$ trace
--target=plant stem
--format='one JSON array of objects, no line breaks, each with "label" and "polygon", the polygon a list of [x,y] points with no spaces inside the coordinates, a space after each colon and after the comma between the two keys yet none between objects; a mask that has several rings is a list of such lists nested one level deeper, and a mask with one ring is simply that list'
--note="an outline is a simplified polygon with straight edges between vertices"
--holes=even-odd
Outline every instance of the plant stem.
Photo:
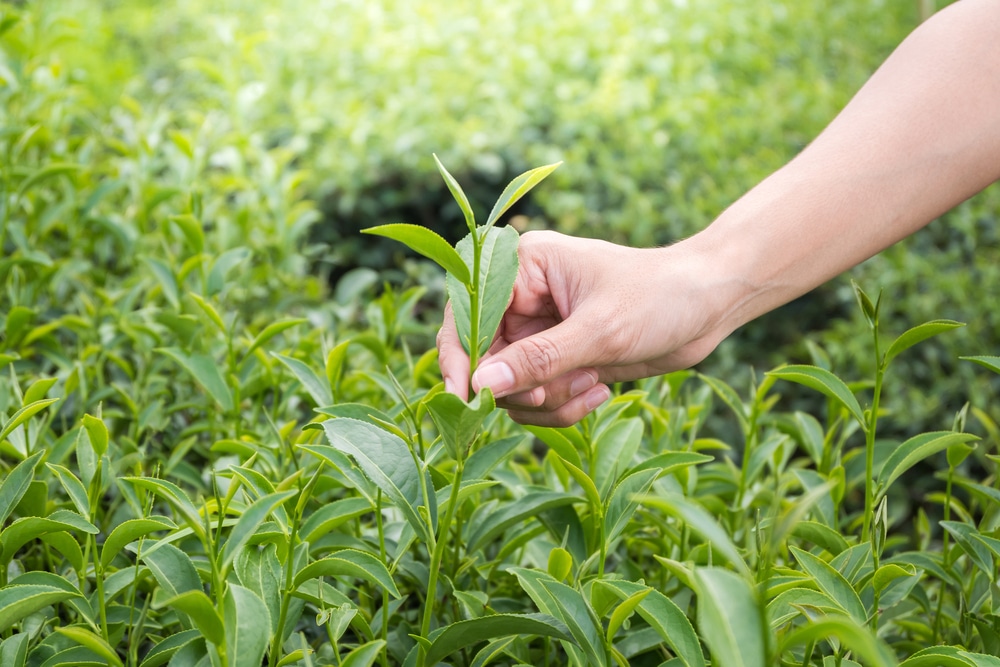
[{"label": "plant stem", "polygon": [[[875,440],[880,398],[885,370],[885,366],[879,362],[876,374],[872,403],[866,433],[865,482],[865,504],[863,522],[862,542],[871,541],[871,525],[873,510],[873,489],[874,485],[873,468]],[[876,337],[875,352],[878,359],[878,345]]]},{"label": "plant stem", "polygon": [[[473,261],[472,284],[468,290],[470,301],[470,335],[469,346],[470,368],[470,380],[478,365],[479,359],[479,330],[481,311],[480,297],[481,293],[480,274],[482,247],[482,241],[478,229],[472,234],[473,246]],[[470,396],[473,391],[470,384]]]}]

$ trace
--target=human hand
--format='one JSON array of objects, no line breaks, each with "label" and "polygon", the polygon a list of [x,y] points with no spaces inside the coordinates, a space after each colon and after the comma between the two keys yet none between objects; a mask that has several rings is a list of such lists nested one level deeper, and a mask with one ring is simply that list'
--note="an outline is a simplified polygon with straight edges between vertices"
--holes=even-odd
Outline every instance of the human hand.
[{"label": "human hand", "polygon": [[[682,244],[667,248],[639,249],[549,232],[530,232],[522,235],[518,249],[520,265],[512,296],[496,338],[470,381],[475,392],[487,386],[515,422],[548,426],[564,426],[577,422],[610,397],[609,383],[657,375],[690,366],[705,358],[730,331],[717,318],[719,295],[704,296],[710,280],[697,281],[704,272],[702,258]],[[467,400],[470,383],[468,358],[459,341],[449,305],[438,338],[439,362],[447,390]]]}]

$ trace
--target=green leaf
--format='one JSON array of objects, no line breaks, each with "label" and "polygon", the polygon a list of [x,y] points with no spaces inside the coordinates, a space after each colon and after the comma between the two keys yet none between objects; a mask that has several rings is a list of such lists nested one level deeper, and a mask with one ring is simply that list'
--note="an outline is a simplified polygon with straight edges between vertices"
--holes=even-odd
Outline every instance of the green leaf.
[{"label": "green leaf", "polygon": [[804,570],[816,583],[821,591],[826,594],[859,623],[865,623],[867,619],[867,613],[857,593],[843,575],[827,562],[816,556],[793,546],[788,547]]},{"label": "green leaf", "polygon": [[214,359],[206,355],[200,354],[193,354],[189,355],[178,348],[158,348],[155,350],[172,358],[191,374],[196,381],[226,412],[231,412],[234,408],[233,396],[221,373]]},{"label": "green leaf", "polygon": [[883,362],[883,367],[888,366],[889,362],[899,354],[909,348],[925,340],[944,332],[965,326],[966,324],[950,320],[934,320],[919,325],[908,330],[894,340],[886,351]]},{"label": "green leaf", "polygon": [[5,632],[15,624],[27,616],[41,609],[75,597],[82,597],[79,593],[71,592],[64,589],[45,585],[27,584],[12,584],[0,590],[0,632]]},{"label": "green leaf", "polygon": [[256,350],[279,334],[287,330],[308,322],[306,318],[295,318],[271,323],[267,326],[253,339],[244,356],[244,359],[249,358]]},{"label": "green leaf", "polygon": [[7,667],[25,667],[28,651],[28,644],[31,637],[29,633],[18,633],[0,642],[0,665]]},{"label": "green leaf", "polygon": [[287,667],[290,665],[303,661],[306,656],[311,656],[314,652],[310,649],[304,649],[300,648],[289,653],[277,663],[277,667]]},{"label": "green leaf", "polygon": [[271,354],[285,365],[301,383],[318,407],[329,406],[334,402],[332,391],[328,383],[324,382],[310,367],[301,361],[282,354],[274,353]]},{"label": "green leaf", "polygon": [[749,417],[746,406],[732,387],[723,381],[719,379],[706,375],[698,374],[698,378],[707,384],[712,390],[730,409],[738,419],[741,431],[745,436],[749,431],[750,427]]},{"label": "green leaf", "polygon": [[447,626],[434,638],[426,656],[426,664],[434,665],[462,648],[490,639],[512,635],[528,635],[550,637],[572,642],[572,637],[566,625],[557,619],[546,614],[508,614],[504,613],[456,622]]},{"label": "green leaf", "polygon": [[0,560],[0,564],[5,564],[10,562],[14,555],[22,546],[30,541],[48,533],[66,531],[79,531],[90,534],[95,534],[99,532],[98,528],[76,513],[68,510],[57,510],[46,517],[23,517],[15,521],[0,534],[0,542],[3,556]]},{"label": "green leaf", "polygon": [[49,390],[58,380],[58,378],[43,378],[34,382],[24,393],[23,400],[23,404],[27,405],[39,400],[44,399]]},{"label": "green leaf", "polygon": [[158,667],[170,661],[174,654],[187,645],[195,640],[199,640],[202,636],[200,631],[196,629],[184,630],[167,637],[150,649],[146,654],[139,666],[140,667]]},{"label": "green leaf", "polygon": [[[875,328],[877,321],[879,308],[872,302],[870,298],[857,283],[852,279],[851,284],[860,307],[870,327]],[[881,293],[879,296],[879,304],[881,301]]]},{"label": "green leaf", "polygon": [[161,261],[154,258],[143,258],[143,259],[150,271],[157,280],[164,295],[171,306],[176,309],[180,309],[180,297],[176,278],[170,267]]},{"label": "green leaf", "polygon": [[637,609],[640,615],[685,663],[687,667],[705,667],[704,657],[699,640],[689,620],[682,610],[671,600],[659,591],[637,583],[620,580],[599,580],[594,584],[612,591],[620,598],[624,600],[638,593],[647,590],[651,591],[639,603]]},{"label": "green leaf", "polygon": [[[841,607],[825,593],[811,588],[791,588],[780,593],[768,603],[766,613],[768,624],[773,629],[777,629],[788,622],[801,616],[807,616],[805,610],[817,610],[825,614],[846,614]],[[794,583],[805,586],[811,580],[804,576],[800,581]]]},{"label": "green leaf", "polygon": [[[278,632],[282,593],[284,582],[284,573],[277,554],[277,544],[271,543],[262,548],[245,548],[241,550],[235,562],[234,568],[238,576],[241,585],[251,590],[263,600],[269,611],[272,637]],[[301,602],[301,600],[295,600],[292,604]],[[291,618],[287,616],[286,623]]]},{"label": "green leaf", "polygon": [[0,528],[10,515],[28,490],[34,478],[34,468],[42,457],[44,452],[38,451],[14,467],[0,483]]},{"label": "green leaf", "polygon": [[0,444],[19,426],[36,414],[48,406],[60,400],[59,398],[52,398],[48,399],[42,399],[28,404],[16,411],[0,430]]},{"label": "green leaf", "polygon": [[182,214],[169,216],[169,221],[173,223],[180,229],[184,236],[187,243],[193,254],[199,254],[205,251],[205,241],[204,230],[201,222],[194,216],[190,214]]},{"label": "green leaf", "polygon": [[485,478],[496,467],[501,463],[507,460],[516,449],[525,442],[525,436],[516,435],[490,442],[477,448],[464,464],[463,479],[470,480]]},{"label": "green leaf", "polygon": [[455,249],[443,238],[431,229],[418,225],[397,223],[378,226],[362,230],[363,233],[383,236],[401,242],[416,252],[432,260],[451,274],[460,282],[466,285],[471,285],[471,276],[469,267]]},{"label": "green leaf", "polygon": [[325,535],[334,530],[342,524],[366,513],[372,511],[372,504],[365,498],[352,497],[342,499],[323,505],[309,515],[302,524],[299,530],[299,536],[304,542],[314,543]]},{"label": "green leaf", "polygon": [[892,483],[918,462],[959,443],[967,443],[978,439],[976,435],[947,431],[920,434],[913,437],[896,447],[884,463],[878,475],[878,489],[875,499],[876,504],[885,495]]},{"label": "green leaf", "polygon": [[951,646],[932,646],[919,651],[902,662],[899,667],[976,667],[975,663],[966,658],[963,651],[957,647]]},{"label": "green leaf", "polygon": [[639,505],[639,498],[648,492],[652,484],[661,473],[660,469],[652,469],[631,473],[624,477],[616,486],[610,496],[605,514],[604,531],[604,540],[609,543],[616,539],[625,529]]},{"label": "green leaf", "polygon": [[574,588],[546,577],[539,580],[540,585],[548,594],[553,604],[560,612],[559,616],[588,657],[591,665],[607,666],[606,654],[603,645],[603,630],[595,614],[581,594]]},{"label": "green leaf", "polygon": [[951,534],[977,567],[993,582],[996,578],[996,573],[994,567],[994,561],[989,544],[982,539],[976,539],[982,537],[974,527],[966,523],[951,521],[940,521],[940,525]]},{"label": "green leaf", "polygon": [[766,648],[763,641],[763,622],[753,593],[747,581],[731,571],[717,567],[699,567],[694,572],[698,597],[697,617],[699,629],[717,664],[729,667],[766,667]]},{"label": "green leaf", "polygon": [[791,533],[798,538],[808,541],[824,549],[835,556],[846,550],[849,546],[846,540],[840,533],[826,525],[815,521],[801,521],[796,523]]},{"label": "green leaf", "polygon": [[[483,238],[479,282],[481,298],[481,313],[479,327],[480,340],[476,342],[480,355],[486,352],[493,340],[510,300],[518,269],[517,247],[519,238],[517,231],[510,227],[490,227]],[[460,340],[467,353],[471,348],[469,342],[471,334],[471,306],[470,297],[465,285],[449,274],[446,280],[448,294],[451,301]],[[472,266],[474,250],[471,234],[461,240],[455,248],[468,265]]]},{"label": "green leaf", "polygon": [[566,461],[581,469],[583,468],[583,463],[579,453],[569,438],[559,429],[528,425],[523,428],[531,433]]},{"label": "green leaf", "polygon": [[624,622],[635,612],[638,606],[652,591],[652,589],[639,590],[627,598],[616,607],[609,620],[606,635],[608,641],[610,644]]},{"label": "green leaf", "polygon": [[960,359],[974,362],[996,373],[1000,374],[1000,357],[996,356],[962,356]]},{"label": "green leaf", "polygon": [[101,637],[89,630],[78,626],[65,626],[56,628],[55,630],[66,637],[96,653],[108,662],[108,664],[117,667],[123,667],[123,663],[113,648]]},{"label": "green leaf", "polygon": [[59,176],[72,174],[84,168],[80,164],[57,163],[53,163],[42,168],[34,172],[20,184],[16,198],[19,199],[32,187],[41,182]]},{"label": "green leaf", "polygon": [[275,509],[284,502],[300,492],[296,489],[266,495],[259,498],[245,509],[231,531],[222,552],[219,567],[224,576],[237,553],[253,536],[260,526]]},{"label": "green leaf", "polygon": [[[444,180],[449,190],[460,207],[462,211],[471,234],[476,232],[476,225],[473,212],[469,202],[464,192],[461,187],[443,165],[436,155],[433,155],[436,165]],[[463,282],[469,282],[468,280]]]},{"label": "green leaf", "polygon": [[471,553],[484,546],[501,534],[508,528],[525,520],[534,517],[547,510],[580,502],[580,498],[573,494],[551,491],[537,491],[529,493],[498,508],[473,526],[467,539],[467,551]]},{"label": "green leaf", "polygon": [[380,639],[378,639],[359,646],[351,651],[341,664],[341,667],[371,667],[384,647],[386,642]]},{"label": "green leaf", "polygon": [[619,419],[597,437],[593,445],[595,454],[593,466],[590,472],[602,500],[606,500],[612,488],[625,471],[629,469],[633,458],[638,451],[643,433],[643,421],[638,418]]},{"label": "green leaf", "polygon": [[[83,517],[90,517],[90,504],[87,491],[82,482],[68,469],[60,465],[46,463],[46,467],[55,475],[78,511]],[[2,489],[0,489],[0,497],[2,497]],[[4,520],[0,517],[0,524]]]},{"label": "green leaf", "polygon": [[491,228],[506,211],[522,197],[563,163],[559,162],[532,169],[518,176],[508,184],[495,204],[486,223],[486,228]]},{"label": "green leaf", "polygon": [[165,594],[171,598],[190,591],[202,591],[202,583],[193,563],[187,554],[172,544],[161,541],[141,554],[141,560],[149,569]]},{"label": "green leaf", "polygon": [[593,481],[587,474],[587,473],[566,461],[560,460],[560,462],[573,478],[582,488],[585,496],[590,504],[595,515],[599,515],[603,514],[603,503],[599,493]]},{"label": "green leaf", "polygon": [[209,598],[201,589],[196,590],[189,590],[154,604],[153,608],[169,607],[188,615],[192,620],[194,624],[206,639],[217,646],[223,645],[226,640],[226,633],[223,621]]},{"label": "green leaf", "polygon": [[801,384],[818,391],[845,407],[861,427],[862,431],[867,432],[868,427],[862,410],[855,396],[844,382],[828,370],[814,366],[804,365],[789,365],[770,371],[765,375]]},{"label": "green leaf", "polygon": [[189,528],[200,538],[205,538],[204,525],[201,515],[185,492],[176,485],[169,481],[150,477],[122,477],[121,480],[152,492],[167,502],[175,510],[179,513]]},{"label": "green leaf", "polygon": [[655,507],[683,521],[706,541],[713,549],[726,558],[728,562],[734,566],[740,574],[749,577],[750,571],[729,535],[706,509],[679,494],[671,493],[653,496],[647,495],[636,500],[641,503]]},{"label": "green leaf", "polygon": [[475,396],[473,400],[467,403],[454,394],[443,392],[437,393],[425,404],[451,457],[455,459],[464,454],[480,434],[483,422],[492,413],[496,406],[491,392],[488,388]]},{"label": "green leaf", "polygon": [[572,555],[565,549],[561,547],[556,547],[550,552],[547,565],[547,572],[557,581],[565,581],[570,575],[572,571],[573,561]]},{"label": "green leaf", "polygon": [[227,335],[227,328],[221,316],[215,307],[203,297],[193,292],[188,294],[196,303],[209,319],[223,335]]},{"label": "green leaf", "polygon": [[85,413],[82,419],[83,426],[87,431],[92,448],[93,447],[96,457],[99,458],[105,454],[107,450],[109,441],[109,436],[107,428],[102,419]]},{"label": "green leaf", "polygon": [[271,623],[268,609],[262,600],[251,590],[229,582],[227,586],[223,604],[224,630],[227,656],[231,667],[260,667],[270,638]]},{"label": "green leaf", "polygon": [[829,615],[811,619],[809,623],[794,630],[784,637],[779,649],[779,655],[794,646],[812,644],[835,635],[857,657],[864,659],[864,664],[870,667],[896,667],[897,663],[890,649],[867,629],[849,617],[837,615]]},{"label": "green leaf", "polygon": [[875,572],[873,579],[873,587],[875,591],[881,594],[892,582],[900,578],[915,576],[917,569],[911,565],[907,564],[900,565],[895,563],[887,563],[881,565]]},{"label": "green leaf", "polygon": [[209,273],[207,284],[207,295],[213,295],[221,292],[225,285],[228,274],[237,266],[251,257],[252,253],[250,249],[245,247],[235,247],[224,252],[215,260]]},{"label": "green leaf", "polygon": [[400,593],[385,565],[381,560],[367,553],[351,549],[343,549],[330,556],[314,562],[302,568],[296,575],[294,579],[293,588],[297,588],[305,581],[322,576],[352,576],[380,586],[390,593],[394,598],[401,598]]},{"label": "green leaf", "polygon": [[102,547],[100,558],[102,566],[106,568],[112,561],[116,555],[122,552],[125,546],[150,533],[161,530],[175,530],[177,527],[175,523],[166,517],[158,516],[151,516],[146,518],[134,519],[124,521],[115,527],[107,537]]},{"label": "green leaf", "polygon": [[[326,434],[334,448],[352,457],[370,480],[399,508],[418,536],[428,543],[436,518],[436,498],[433,492],[427,493],[432,506],[427,509],[431,519],[431,526],[421,518],[418,509],[424,502],[419,471],[415,457],[402,439],[366,422],[345,418],[323,421]],[[308,447],[306,451],[315,451],[317,447]]]}]

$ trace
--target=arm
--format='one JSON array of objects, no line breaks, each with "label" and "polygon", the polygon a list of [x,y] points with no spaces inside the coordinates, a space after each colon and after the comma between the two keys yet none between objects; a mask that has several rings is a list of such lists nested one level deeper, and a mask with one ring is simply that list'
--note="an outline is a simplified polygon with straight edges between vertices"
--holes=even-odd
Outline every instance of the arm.
[{"label": "arm", "polygon": [[[906,39],[830,125],[801,154],[737,201],[705,230],[668,248],[640,250],[549,233],[524,235],[520,251],[522,265],[501,334],[471,381],[475,391],[489,385],[516,421],[560,426],[578,421],[609,395],[606,383],[664,373],[698,363],[737,327],[799,296],[917,230],[937,216],[1000,178],[1000,1],[963,0],[935,15]],[[469,371],[448,315],[439,338],[440,362],[448,387],[463,396]]]}]

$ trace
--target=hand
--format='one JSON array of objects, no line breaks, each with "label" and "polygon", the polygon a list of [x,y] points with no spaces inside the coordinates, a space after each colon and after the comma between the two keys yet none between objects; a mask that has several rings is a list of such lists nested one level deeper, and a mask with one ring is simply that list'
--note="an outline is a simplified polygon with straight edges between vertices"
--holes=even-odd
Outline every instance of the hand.
[{"label": "hand", "polygon": [[[530,232],[523,235],[518,249],[520,265],[512,297],[496,338],[471,379],[471,388],[477,392],[488,386],[515,422],[548,426],[566,426],[578,421],[610,397],[609,383],[657,375],[690,366],[705,358],[730,331],[714,318],[720,296],[702,297],[715,281],[702,276],[702,258],[682,244],[667,248],[635,249],[596,240],[576,238],[552,232]],[[467,400],[470,383],[468,358],[459,341],[449,305],[438,338],[439,361],[447,390]]]}]

